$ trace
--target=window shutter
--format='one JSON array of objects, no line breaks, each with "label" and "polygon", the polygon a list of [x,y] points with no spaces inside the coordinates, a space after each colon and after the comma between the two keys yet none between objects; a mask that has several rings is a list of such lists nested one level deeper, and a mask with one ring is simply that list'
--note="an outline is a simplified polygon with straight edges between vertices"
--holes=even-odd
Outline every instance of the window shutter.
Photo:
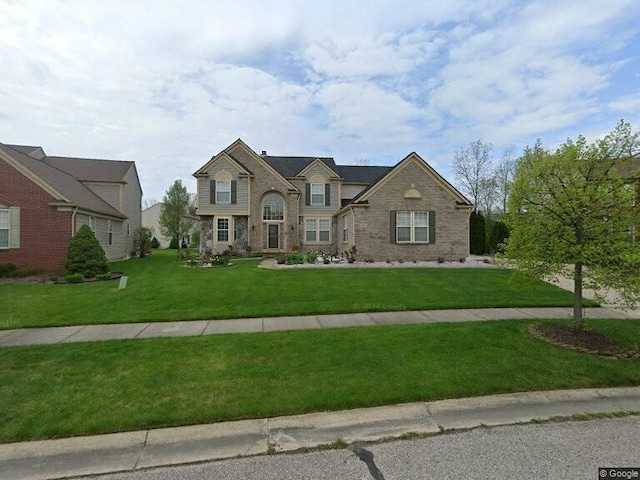
[{"label": "window shutter", "polygon": [[429,225],[429,243],[434,244],[436,241],[436,224],[435,226],[436,212],[434,211],[429,211],[428,219]]},{"label": "window shutter", "polygon": [[216,190],[215,192],[216,181],[214,180],[210,180],[210,204],[214,204],[216,203],[215,200],[216,194],[215,196]]},{"label": "window shutter", "polygon": [[231,204],[237,204],[237,181],[233,180],[231,182]]},{"label": "window shutter", "polygon": [[308,206],[310,205],[311,197],[311,187],[309,183],[306,183],[305,186],[305,205]]},{"label": "window shutter", "polygon": [[20,248],[20,207],[10,207],[9,210],[9,220],[10,224],[9,241],[9,248]]},{"label": "window shutter", "polygon": [[331,187],[330,183],[326,183],[325,186],[325,206],[330,206],[330,197]]},{"label": "window shutter", "polygon": [[395,244],[396,242],[396,211],[390,211],[390,243]]}]

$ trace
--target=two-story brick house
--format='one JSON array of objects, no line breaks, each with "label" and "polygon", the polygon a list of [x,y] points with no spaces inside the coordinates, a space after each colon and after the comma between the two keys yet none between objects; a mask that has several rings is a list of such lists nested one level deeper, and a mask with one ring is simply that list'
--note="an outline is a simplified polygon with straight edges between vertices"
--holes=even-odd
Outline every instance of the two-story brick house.
[{"label": "two-story brick house", "polygon": [[127,258],[133,248],[133,233],[141,224],[141,201],[142,191],[134,162],[47,156],[41,147],[33,146],[9,145],[0,143],[0,263],[11,262],[17,265],[34,267],[46,274],[63,272],[69,241],[82,225],[89,225],[104,249],[109,261]]},{"label": "two-story brick house", "polygon": [[456,260],[467,256],[469,247],[469,214],[473,206],[467,199],[414,152],[393,167],[337,165],[332,158],[268,156],[264,151],[260,156],[239,139],[214,157],[196,172],[198,203],[197,215],[201,218],[201,249],[220,253],[231,245],[237,250],[270,253],[314,250],[340,254],[356,245],[359,259],[383,260]]}]

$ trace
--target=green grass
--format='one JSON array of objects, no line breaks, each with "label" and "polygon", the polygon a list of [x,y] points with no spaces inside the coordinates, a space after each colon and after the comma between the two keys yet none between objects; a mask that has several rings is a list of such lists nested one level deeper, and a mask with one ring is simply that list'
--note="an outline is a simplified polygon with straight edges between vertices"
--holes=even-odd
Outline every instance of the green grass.
[{"label": "green grass", "polygon": [[[640,385],[640,360],[612,360],[563,349],[535,339],[526,332],[529,321],[496,321],[483,323],[414,325],[164,339],[119,341],[0,349],[0,442],[18,441],[282,415],[520,391]],[[594,320],[587,323],[622,343],[640,344],[640,320]]]},{"label": "green grass", "polygon": [[0,296],[6,316],[0,322],[0,329],[46,326],[151,321],[210,319],[380,311],[463,308],[547,306],[571,306],[572,293],[542,282],[524,287],[510,282],[511,272],[497,269],[416,269],[412,268],[354,269],[304,269],[270,270],[256,268],[260,259],[239,260],[230,268],[188,269],[175,260],[175,251],[155,251],[151,257],[112,264],[112,270],[126,272],[129,277],[127,289],[119,290],[117,281],[69,285],[28,285],[0,284]]}]

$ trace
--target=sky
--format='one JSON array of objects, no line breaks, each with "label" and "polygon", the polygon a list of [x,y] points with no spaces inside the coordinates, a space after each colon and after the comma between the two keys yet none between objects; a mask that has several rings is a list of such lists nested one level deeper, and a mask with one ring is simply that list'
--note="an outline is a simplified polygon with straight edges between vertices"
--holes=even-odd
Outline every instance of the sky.
[{"label": "sky", "polygon": [[451,165],[455,151],[478,139],[493,144],[493,159],[499,161],[508,145],[513,145],[517,154],[540,138],[549,149],[581,134],[592,139],[603,137],[621,118],[640,128],[640,2],[636,0],[395,0],[341,1],[270,0],[110,1],[0,0],[0,143],[42,146],[48,155],[135,160],[146,201],[159,200],[177,178],[195,193],[194,172],[239,137],[259,154],[263,149],[272,155],[333,156],[338,164],[395,165],[413,150],[455,185]]}]

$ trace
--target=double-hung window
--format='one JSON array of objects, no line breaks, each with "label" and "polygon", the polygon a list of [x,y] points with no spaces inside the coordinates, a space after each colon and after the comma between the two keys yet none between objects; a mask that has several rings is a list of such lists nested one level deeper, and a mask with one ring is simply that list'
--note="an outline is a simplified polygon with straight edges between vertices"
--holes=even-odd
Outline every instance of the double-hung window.
[{"label": "double-hung window", "polygon": [[108,220],[107,237],[107,244],[108,246],[112,246],[113,244],[113,234],[112,221],[110,220]]},{"label": "double-hung window", "polygon": [[346,218],[342,221],[344,221],[343,230],[343,242],[348,242],[349,238],[348,229],[348,223],[346,219]]},{"label": "double-hung window", "polygon": [[89,226],[91,230],[95,233],[96,231],[96,217],[94,216],[89,216]]},{"label": "double-hung window", "polygon": [[0,212],[0,249],[9,249],[10,222],[10,211],[7,209],[2,209]]},{"label": "double-hung window", "polygon": [[398,211],[396,214],[396,242],[401,243],[427,243],[429,240],[429,212],[423,211]]},{"label": "double-hung window", "polygon": [[311,193],[311,205],[325,205],[325,184],[321,183],[310,183]]},{"label": "double-hung window", "polygon": [[307,242],[322,243],[330,243],[330,219],[306,219],[305,224],[305,238]]},{"label": "double-hung window", "polygon": [[231,204],[231,180],[216,180],[215,185],[215,202],[218,204]]},{"label": "double-hung window", "polygon": [[229,242],[229,218],[217,218],[217,242]]}]

